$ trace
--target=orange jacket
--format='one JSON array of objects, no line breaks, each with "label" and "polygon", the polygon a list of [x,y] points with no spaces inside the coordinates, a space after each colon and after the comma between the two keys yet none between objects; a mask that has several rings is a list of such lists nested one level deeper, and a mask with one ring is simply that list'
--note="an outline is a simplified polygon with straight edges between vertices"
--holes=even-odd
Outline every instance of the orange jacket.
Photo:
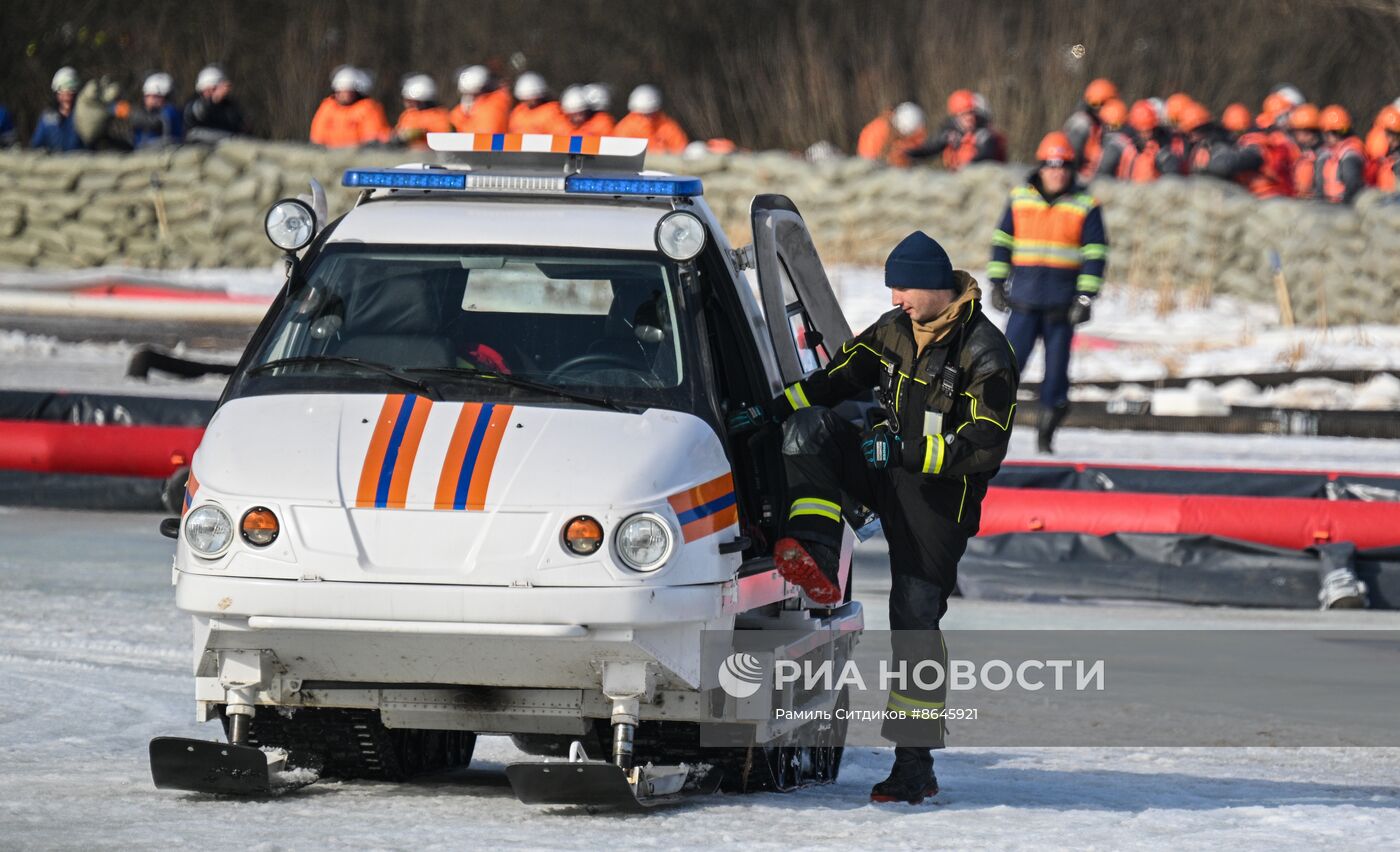
[{"label": "orange jacket", "polygon": [[475,96],[469,108],[460,103],[450,111],[449,118],[456,132],[469,133],[504,133],[508,131],[510,117],[514,101],[509,91],[503,87]]},{"label": "orange jacket", "polygon": [[353,147],[375,142],[387,142],[392,134],[382,106],[373,98],[362,98],[347,106],[329,96],[322,101],[313,118],[310,130],[310,142],[327,147]]},{"label": "orange jacket", "polygon": [[1236,180],[1246,187],[1252,194],[1259,198],[1280,197],[1291,197],[1295,192],[1293,167],[1295,144],[1280,131],[1258,130],[1242,134],[1238,141],[1238,148],[1255,148],[1259,153],[1263,162],[1258,170],[1237,175]]},{"label": "orange jacket", "polygon": [[890,122],[891,110],[870,121],[862,130],[857,143],[857,153],[862,159],[881,160],[893,166],[906,167],[912,163],[906,152],[924,144],[927,137],[926,131],[922,129],[906,137],[897,137]]},{"label": "orange jacket", "polygon": [[613,136],[633,138],[645,138],[649,140],[647,150],[652,153],[680,153],[689,142],[688,136],[678,123],[663,112],[657,112],[649,115],[630,113],[617,122],[612,131]]},{"label": "orange jacket", "polygon": [[552,134],[557,132],[560,122],[565,119],[557,101],[547,101],[535,107],[522,103],[517,104],[510,113],[507,132],[514,134]]},{"label": "orange jacket", "polygon": [[409,108],[404,110],[400,115],[394,129],[395,137],[412,149],[423,150],[428,148],[425,135],[429,132],[452,132],[452,126],[447,109],[440,107],[433,107],[424,109]]},{"label": "orange jacket", "polygon": [[1359,187],[1348,181],[1342,170],[1342,166],[1345,161],[1353,159],[1359,161],[1361,174],[1365,175],[1366,157],[1363,142],[1355,136],[1346,136],[1333,145],[1328,146],[1318,158],[1318,178],[1317,189],[1319,198],[1330,203],[1350,203],[1352,197]]},{"label": "orange jacket", "polygon": [[1386,134],[1386,129],[1379,124],[1375,124],[1366,134],[1364,146],[1366,155],[1374,161],[1386,157],[1389,147],[1389,140]]},{"label": "orange jacket", "polygon": [[567,116],[563,116],[556,134],[561,135],[600,137],[612,135],[616,124],[613,118],[605,112],[596,112],[581,124],[575,125],[569,120]]}]

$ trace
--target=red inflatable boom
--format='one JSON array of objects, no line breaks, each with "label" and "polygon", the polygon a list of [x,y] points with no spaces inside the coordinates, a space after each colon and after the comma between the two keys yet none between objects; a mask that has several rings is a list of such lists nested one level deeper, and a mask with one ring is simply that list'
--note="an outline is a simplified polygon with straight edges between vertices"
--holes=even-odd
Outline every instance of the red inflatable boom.
[{"label": "red inflatable boom", "polygon": [[177,468],[188,464],[205,431],[201,427],[100,425],[21,420],[0,420],[0,469],[41,472],[118,475],[154,478],[168,478]]},{"label": "red inflatable boom", "polygon": [[1205,534],[1295,549],[1331,542],[1352,542],[1361,549],[1400,545],[1400,502],[1331,501],[1318,499],[1105,492],[990,487],[982,508],[980,535],[1031,532],[1073,532],[1102,535],[1120,532],[1143,533]]}]

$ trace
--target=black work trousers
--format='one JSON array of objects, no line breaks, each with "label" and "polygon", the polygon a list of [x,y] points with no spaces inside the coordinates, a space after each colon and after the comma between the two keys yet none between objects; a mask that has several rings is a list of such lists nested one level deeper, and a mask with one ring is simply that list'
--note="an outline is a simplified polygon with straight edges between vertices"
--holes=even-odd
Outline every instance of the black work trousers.
[{"label": "black work trousers", "polygon": [[[893,674],[882,735],[902,746],[943,747],[947,681],[922,662],[933,661],[946,673],[947,649],[937,629],[957,577],[957,565],[966,547],[970,531],[933,507],[948,501],[931,498],[933,488],[965,488],[962,479],[930,476],[896,467],[875,470],[866,463],[861,448],[862,435],[854,425],[822,407],[798,409],[784,424],[782,449],[789,493],[788,535],[839,548],[842,534],[840,507],[861,503],[879,513],[889,549],[891,577],[889,609],[893,658],[888,670]],[[924,688],[919,682],[939,681],[937,688]],[[915,678],[917,666],[924,676]],[[897,675],[904,672],[902,685]]]}]

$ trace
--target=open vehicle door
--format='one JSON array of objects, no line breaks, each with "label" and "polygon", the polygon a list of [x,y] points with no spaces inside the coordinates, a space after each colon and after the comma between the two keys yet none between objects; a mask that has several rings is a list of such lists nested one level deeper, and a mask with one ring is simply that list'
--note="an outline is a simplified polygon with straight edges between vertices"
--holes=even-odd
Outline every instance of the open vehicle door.
[{"label": "open vehicle door", "polygon": [[761,301],[784,386],[827,364],[832,354],[853,335],[833,293],[806,226],[793,202],[783,195],[766,194],[756,196],[751,203],[751,221],[754,243],[754,256]]}]

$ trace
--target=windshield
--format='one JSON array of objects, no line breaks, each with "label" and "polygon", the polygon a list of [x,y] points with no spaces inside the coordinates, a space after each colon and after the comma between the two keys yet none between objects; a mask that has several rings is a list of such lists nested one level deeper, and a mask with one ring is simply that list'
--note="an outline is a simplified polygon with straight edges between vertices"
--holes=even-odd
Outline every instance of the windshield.
[{"label": "windshield", "polygon": [[688,409],[687,360],[679,328],[674,268],[651,253],[599,251],[331,245],[320,254],[295,290],[278,301],[277,313],[230,386],[230,397],[260,393],[401,390],[419,381],[438,398],[453,400],[517,399],[562,400],[549,389],[560,388],[586,401],[591,397],[614,404]]}]

